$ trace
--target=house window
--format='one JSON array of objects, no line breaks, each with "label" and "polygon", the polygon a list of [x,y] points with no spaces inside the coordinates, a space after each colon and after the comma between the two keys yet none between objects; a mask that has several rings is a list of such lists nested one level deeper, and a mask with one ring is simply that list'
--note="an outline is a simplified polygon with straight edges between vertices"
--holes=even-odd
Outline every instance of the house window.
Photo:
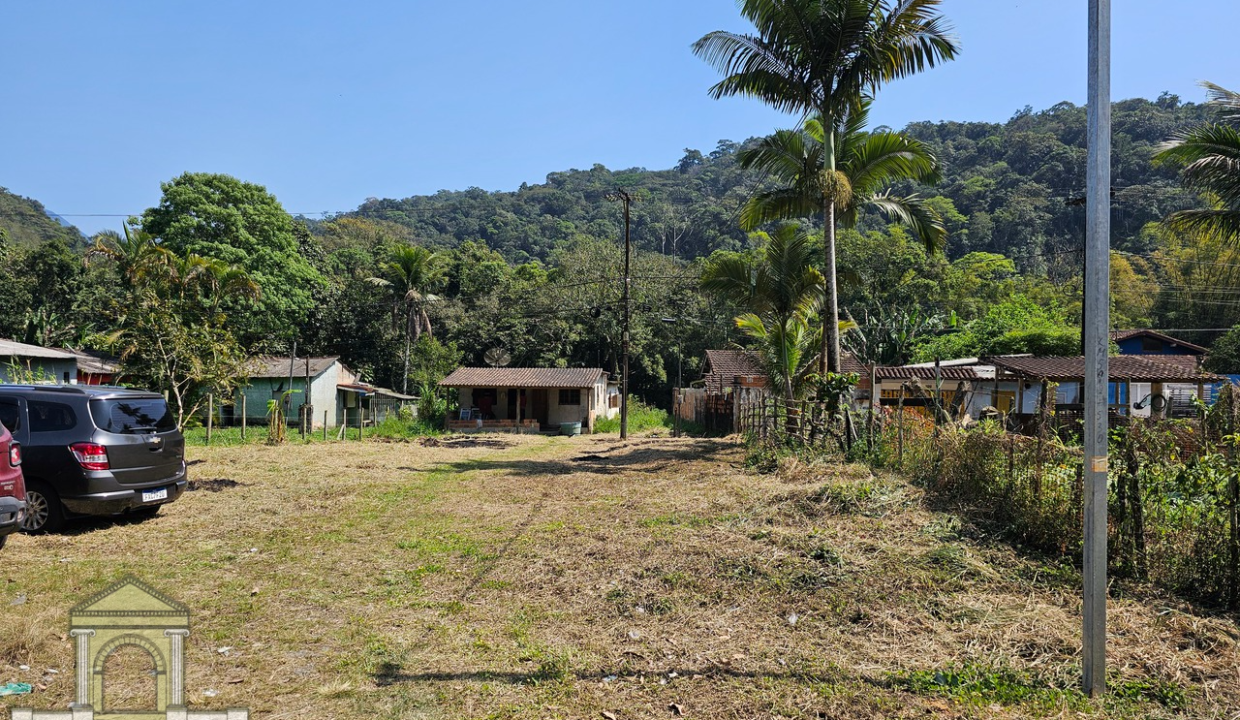
[{"label": "house window", "polygon": [[1158,354],[1163,352],[1164,346],[1162,341],[1156,338],[1148,337],[1142,337],[1142,351],[1145,353],[1149,353]]},{"label": "house window", "polygon": [[561,389],[559,392],[559,405],[563,406],[570,405],[581,405],[581,393],[580,389]]}]

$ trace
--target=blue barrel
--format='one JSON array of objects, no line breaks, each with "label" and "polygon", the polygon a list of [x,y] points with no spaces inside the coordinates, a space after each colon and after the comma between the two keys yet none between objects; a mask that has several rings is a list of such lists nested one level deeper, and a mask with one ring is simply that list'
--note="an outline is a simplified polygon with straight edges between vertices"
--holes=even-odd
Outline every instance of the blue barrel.
[{"label": "blue barrel", "polygon": [[560,424],[560,434],[566,436],[577,436],[581,434],[582,430],[582,422],[568,422]]}]

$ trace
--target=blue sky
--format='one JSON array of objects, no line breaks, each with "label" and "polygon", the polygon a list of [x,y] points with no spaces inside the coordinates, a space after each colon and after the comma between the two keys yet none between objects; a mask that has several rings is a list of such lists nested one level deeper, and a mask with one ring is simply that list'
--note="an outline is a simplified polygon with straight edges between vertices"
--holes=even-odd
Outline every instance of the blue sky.
[{"label": "blue sky", "polygon": [[[159,183],[187,170],[221,172],[266,185],[291,212],[345,211],[372,197],[399,197],[474,186],[500,191],[542,181],[549,172],[601,163],[612,168],[670,168],[689,146],[708,152],[720,138],[741,140],[794,122],[749,99],[710,100],[705,91],[717,79],[713,70],[691,54],[689,44],[711,29],[748,30],[731,0],[565,0],[444,2],[425,0],[146,2],[65,1],[0,3],[0,186],[37,199],[88,232],[119,225],[122,219],[82,215],[136,213],[159,201]],[[884,89],[875,107],[875,121],[898,127],[915,120],[1004,120],[1027,104],[1039,110],[1062,100],[1084,103],[1086,0],[945,0],[942,8],[955,27],[964,51],[956,62]],[[1240,59],[1228,31],[1240,24],[1240,4],[1232,0],[1115,0],[1115,99],[1171,92],[1199,102],[1199,79],[1240,87]]]}]

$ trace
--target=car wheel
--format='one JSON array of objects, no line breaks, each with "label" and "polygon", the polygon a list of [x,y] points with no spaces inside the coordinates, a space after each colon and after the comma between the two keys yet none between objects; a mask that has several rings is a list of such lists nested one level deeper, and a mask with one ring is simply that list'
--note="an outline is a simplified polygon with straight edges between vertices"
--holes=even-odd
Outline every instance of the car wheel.
[{"label": "car wheel", "polygon": [[57,494],[52,489],[42,482],[32,482],[27,485],[26,493],[27,513],[21,529],[28,533],[39,533],[54,532],[60,529],[64,523],[64,512]]},{"label": "car wheel", "polygon": [[8,537],[7,535],[3,536],[0,536],[0,549],[3,549],[7,541]]}]

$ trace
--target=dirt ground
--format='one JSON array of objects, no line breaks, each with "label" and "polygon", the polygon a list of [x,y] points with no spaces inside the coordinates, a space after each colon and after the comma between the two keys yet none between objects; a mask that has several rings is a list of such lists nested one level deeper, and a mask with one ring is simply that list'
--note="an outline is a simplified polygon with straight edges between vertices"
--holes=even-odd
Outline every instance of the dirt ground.
[{"label": "dirt ground", "polygon": [[[951,509],[930,509],[917,489],[858,467],[788,467],[780,474],[747,473],[742,448],[729,440],[497,437],[484,440],[191,448],[193,490],[150,521],[88,521],[61,535],[14,537],[0,555],[0,682],[32,682],[34,694],[0,699],[5,707],[65,708],[73,696],[73,653],[67,633],[69,608],[127,574],[137,576],[191,608],[185,693],[193,709],[248,706],[254,718],[517,718],[1240,717],[1237,623],[1138,587],[1114,586],[1110,628],[1111,697],[1091,702],[1074,689],[1079,675],[1079,574],[1060,560],[1027,556],[987,536]],[[144,675],[122,666],[114,691],[140,697]]]}]

